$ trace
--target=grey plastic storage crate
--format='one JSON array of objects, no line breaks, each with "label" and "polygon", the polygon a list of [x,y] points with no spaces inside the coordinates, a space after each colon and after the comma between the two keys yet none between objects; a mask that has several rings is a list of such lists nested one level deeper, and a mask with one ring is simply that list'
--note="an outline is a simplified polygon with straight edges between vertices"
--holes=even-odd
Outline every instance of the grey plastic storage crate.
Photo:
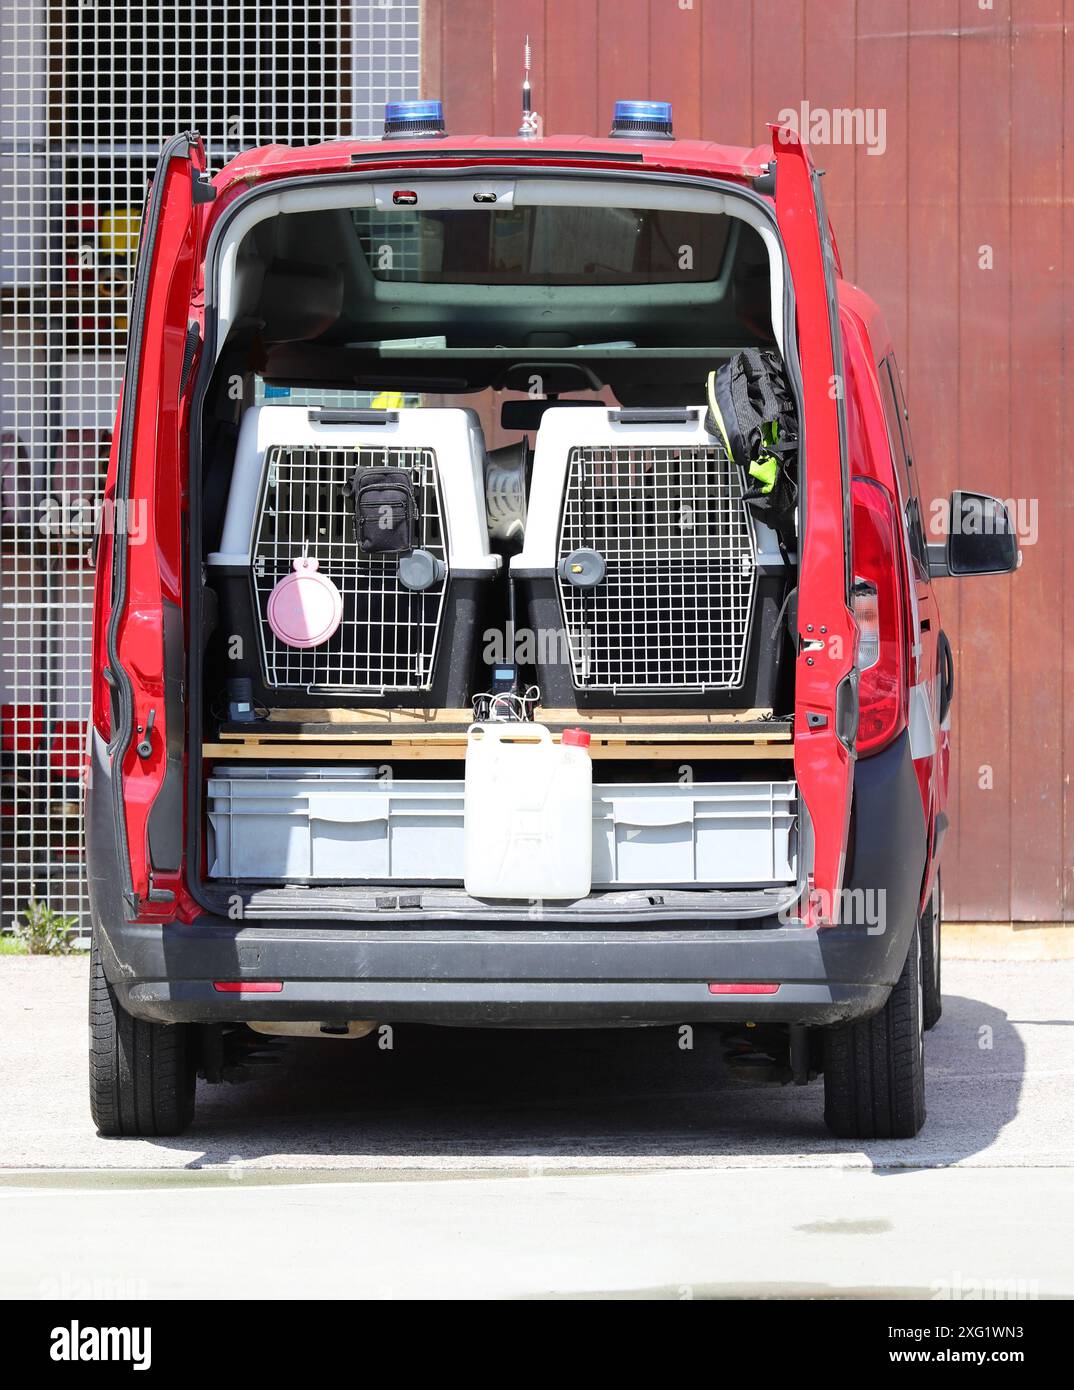
[{"label": "grey plastic storage crate", "polygon": [[463,831],[463,782],[377,780],[374,768],[336,769],[303,768],[269,769],[218,768],[208,782],[208,857],[210,877],[274,882],[361,881],[404,881],[461,882]]},{"label": "grey plastic storage crate", "polygon": [[796,838],[796,785],[792,782],[732,782],[707,784],[606,784],[593,787],[593,885],[657,885],[702,886],[778,884],[795,881],[797,869]]},{"label": "grey plastic storage crate", "polygon": [[[219,767],[208,781],[210,877],[265,882],[410,882],[461,883],[464,854],[464,781],[376,780],[373,769]],[[797,873],[796,785],[792,782],[732,782],[683,784],[596,784],[593,789],[593,887],[656,885],[693,887],[793,883]]]}]

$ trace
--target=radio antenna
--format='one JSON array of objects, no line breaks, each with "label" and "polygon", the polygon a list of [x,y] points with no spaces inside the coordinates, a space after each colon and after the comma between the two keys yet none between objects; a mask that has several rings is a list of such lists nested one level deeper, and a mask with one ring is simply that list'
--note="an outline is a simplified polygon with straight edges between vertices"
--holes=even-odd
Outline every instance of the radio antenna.
[{"label": "radio antenna", "polygon": [[527,34],[524,44],[524,72],[522,88],[522,119],[518,134],[522,138],[534,138],[539,134],[540,118],[532,109],[532,92],[530,78],[532,63],[532,56],[529,36]]}]

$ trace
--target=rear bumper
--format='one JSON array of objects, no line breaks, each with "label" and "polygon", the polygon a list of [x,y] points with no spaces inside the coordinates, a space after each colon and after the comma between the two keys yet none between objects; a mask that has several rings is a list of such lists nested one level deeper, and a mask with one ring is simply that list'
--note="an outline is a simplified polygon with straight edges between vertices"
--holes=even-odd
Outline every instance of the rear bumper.
[{"label": "rear bumper", "polygon": [[[729,930],[580,930],[360,929],[334,923],[242,926],[207,918],[190,925],[126,926],[106,933],[105,966],[124,1007],[137,1016],[158,1021],[323,1020],[368,1019],[478,1025],[616,1024],[745,1019],[825,1024],[865,1015],[881,1007],[901,968],[907,945],[890,932],[871,936],[865,928],[810,929],[776,925]],[[732,981],[774,983],[779,989],[771,994],[712,994],[709,984]],[[279,993],[220,993],[215,981],[281,981]]]},{"label": "rear bumper", "polygon": [[[885,752],[858,765],[848,887],[883,911],[859,913],[857,924],[811,930],[769,918],[710,926],[682,922],[652,926],[482,924],[424,919],[374,926],[336,921],[235,922],[207,914],[190,924],[144,925],[119,920],[96,863],[91,865],[91,898],[104,967],[124,1007],[138,1017],[167,1023],[254,1020],[333,1021],[359,1019],[495,1026],[611,1025],[748,1020],[827,1025],[869,1015],[882,1007],[902,969],[916,916],[925,863],[925,821],[906,736]],[[218,992],[216,981],[282,981],[280,992],[239,994]],[[710,984],[774,983],[779,989],[765,994],[711,992]]]}]

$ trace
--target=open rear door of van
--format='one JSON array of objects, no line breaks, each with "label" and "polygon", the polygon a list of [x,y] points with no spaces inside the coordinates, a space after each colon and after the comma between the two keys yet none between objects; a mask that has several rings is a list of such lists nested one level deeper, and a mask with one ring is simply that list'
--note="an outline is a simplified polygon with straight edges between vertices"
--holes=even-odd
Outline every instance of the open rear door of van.
[{"label": "open rear door of van", "polygon": [[813,866],[804,913],[816,926],[838,921],[852,796],[857,711],[856,664],[857,628],[848,604],[850,576],[850,501],[844,380],[836,285],[839,268],[816,169],[796,134],[786,128],[773,128],[776,212],[793,282],[802,385],[804,485],[799,497],[803,531],[797,612],[798,644],[795,679],[795,765],[800,794],[809,815],[813,839]]},{"label": "open rear door of van", "polygon": [[111,693],[107,751],[124,910],[129,917],[172,916],[180,887],[185,731],[183,692],[185,649],[182,596],[186,425],[181,394],[190,364],[190,303],[198,267],[198,225],[203,215],[205,152],[197,134],[181,134],[163,147],[146,202],[131,303],[126,364],[110,471],[109,577],[98,590],[99,648],[95,642],[96,678],[106,681]]}]

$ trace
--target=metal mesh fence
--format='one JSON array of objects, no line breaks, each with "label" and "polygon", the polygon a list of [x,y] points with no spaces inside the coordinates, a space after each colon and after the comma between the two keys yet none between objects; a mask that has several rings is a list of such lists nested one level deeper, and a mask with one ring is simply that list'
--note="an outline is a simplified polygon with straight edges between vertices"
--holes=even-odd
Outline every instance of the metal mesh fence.
[{"label": "metal mesh fence", "polygon": [[79,778],[88,696],[91,595],[90,542],[108,451],[125,344],[127,304],[147,175],[165,138],[184,128],[201,131],[214,169],[246,147],[277,141],[296,144],[378,132],[384,100],[419,95],[419,0],[294,6],[208,0],[183,6],[79,0],[3,0],[0,21],[0,768],[0,929],[8,930],[33,899],[86,925]]}]

